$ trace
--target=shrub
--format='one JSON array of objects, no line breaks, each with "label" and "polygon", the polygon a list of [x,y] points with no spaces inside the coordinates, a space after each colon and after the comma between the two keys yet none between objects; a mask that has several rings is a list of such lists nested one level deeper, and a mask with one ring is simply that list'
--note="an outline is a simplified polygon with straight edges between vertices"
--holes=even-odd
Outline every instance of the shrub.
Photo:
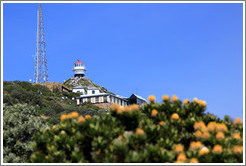
[{"label": "shrub", "polygon": [[[98,117],[80,116],[75,112],[61,115],[61,123],[50,129],[43,130],[37,133],[34,138],[36,142],[35,151],[31,157],[31,162],[128,162],[156,162],[160,163],[167,162],[243,162],[242,145],[243,145],[242,138],[243,128],[240,119],[236,119],[234,124],[217,118],[210,114],[205,114],[206,102],[198,100],[183,103],[175,97],[171,100],[166,98],[162,103],[157,103],[153,100],[139,108],[137,105],[122,107],[115,105],[111,108],[110,114]],[[218,133],[222,133],[223,137],[217,137]]]},{"label": "shrub", "polygon": [[44,120],[39,117],[37,111],[33,108],[35,107],[31,107],[26,104],[17,104],[13,106],[9,106],[3,105],[3,156],[4,162],[27,162],[33,150],[32,146],[33,142],[31,138],[34,133],[38,130],[42,128],[47,127],[45,122],[44,121]]}]

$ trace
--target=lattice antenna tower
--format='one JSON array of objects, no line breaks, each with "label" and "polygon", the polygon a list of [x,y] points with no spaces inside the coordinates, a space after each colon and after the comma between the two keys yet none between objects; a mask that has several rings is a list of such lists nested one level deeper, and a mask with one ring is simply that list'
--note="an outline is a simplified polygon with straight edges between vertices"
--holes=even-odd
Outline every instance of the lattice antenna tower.
[{"label": "lattice antenna tower", "polygon": [[38,15],[37,18],[38,19],[37,24],[37,36],[36,47],[35,64],[34,80],[34,83],[47,82],[48,82],[48,69],[47,64],[46,47],[44,35],[44,29],[42,11],[42,7],[40,3],[39,8],[37,14]]}]

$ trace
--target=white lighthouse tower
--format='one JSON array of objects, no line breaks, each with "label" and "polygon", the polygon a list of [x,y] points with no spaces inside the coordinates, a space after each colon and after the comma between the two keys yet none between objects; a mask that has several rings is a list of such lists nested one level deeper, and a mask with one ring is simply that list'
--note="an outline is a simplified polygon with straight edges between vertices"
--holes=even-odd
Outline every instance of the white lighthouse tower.
[{"label": "white lighthouse tower", "polygon": [[74,63],[74,68],[73,69],[74,73],[74,77],[84,77],[85,74],[83,73],[86,71],[84,63],[79,61],[79,58],[78,60],[77,58],[78,62]]}]

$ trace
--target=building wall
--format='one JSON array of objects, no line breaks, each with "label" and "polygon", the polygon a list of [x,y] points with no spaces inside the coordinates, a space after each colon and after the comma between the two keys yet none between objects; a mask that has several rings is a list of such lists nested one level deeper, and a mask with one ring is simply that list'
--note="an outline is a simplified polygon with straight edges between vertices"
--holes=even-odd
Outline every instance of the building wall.
[{"label": "building wall", "polygon": [[[93,94],[92,92],[93,90],[87,90],[87,95],[89,95]],[[98,90],[94,90],[95,91],[94,95],[95,94],[100,94],[100,91]]]},{"label": "building wall", "polygon": [[145,104],[146,102],[145,101],[138,98],[137,99],[137,104],[142,105],[140,104]]},{"label": "building wall", "polygon": [[83,92],[81,93],[85,94],[85,90],[82,88],[80,89],[72,89],[72,92]]},{"label": "building wall", "polygon": [[84,103],[84,102],[88,102],[91,101],[89,102],[97,104],[102,103],[109,103],[113,104],[116,103],[120,105],[121,106],[125,106],[127,105],[127,101],[124,101],[123,99],[116,97],[108,95],[106,97],[106,95],[104,96],[97,96],[89,97],[85,97],[81,99],[81,103],[79,98],[78,100],[77,98],[77,103],[78,105]]}]

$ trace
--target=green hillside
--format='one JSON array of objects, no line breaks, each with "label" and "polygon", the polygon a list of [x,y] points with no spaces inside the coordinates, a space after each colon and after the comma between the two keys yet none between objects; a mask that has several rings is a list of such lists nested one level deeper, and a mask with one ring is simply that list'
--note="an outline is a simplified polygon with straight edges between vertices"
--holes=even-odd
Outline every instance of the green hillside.
[{"label": "green hillside", "polygon": [[33,106],[38,110],[39,114],[45,116],[51,124],[55,124],[59,122],[59,116],[63,113],[75,111],[81,112],[83,114],[91,113],[92,115],[97,114],[97,110],[99,110],[99,108],[93,105],[89,104],[79,107],[76,104],[76,100],[72,100],[73,96],[75,99],[80,94],[71,92],[71,93],[66,92],[62,92],[56,89],[55,88],[53,92],[46,87],[41,85],[32,85],[31,83],[23,81],[24,82],[18,81],[3,81],[3,102],[7,105],[13,105],[18,103],[23,104],[25,103],[31,106]]},{"label": "green hillside", "polygon": [[46,87],[41,85],[33,85],[29,82],[13,81],[4,81],[3,84],[3,129],[3,142],[4,146],[3,150],[4,162],[17,162],[15,163],[23,162],[27,162],[33,150],[33,141],[32,136],[38,131],[43,128],[51,127],[54,125],[59,124],[60,120],[60,116],[65,113],[69,113],[75,111],[81,114],[85,115],[89,114],[93,116],[99,116],[103,113],[95,106],[88,103],[82,106],[77,106],[75,100],[72,100],[73,97],[76,97],[80,94],[72,93],[62,92],[55,88],[53,92]]}]

